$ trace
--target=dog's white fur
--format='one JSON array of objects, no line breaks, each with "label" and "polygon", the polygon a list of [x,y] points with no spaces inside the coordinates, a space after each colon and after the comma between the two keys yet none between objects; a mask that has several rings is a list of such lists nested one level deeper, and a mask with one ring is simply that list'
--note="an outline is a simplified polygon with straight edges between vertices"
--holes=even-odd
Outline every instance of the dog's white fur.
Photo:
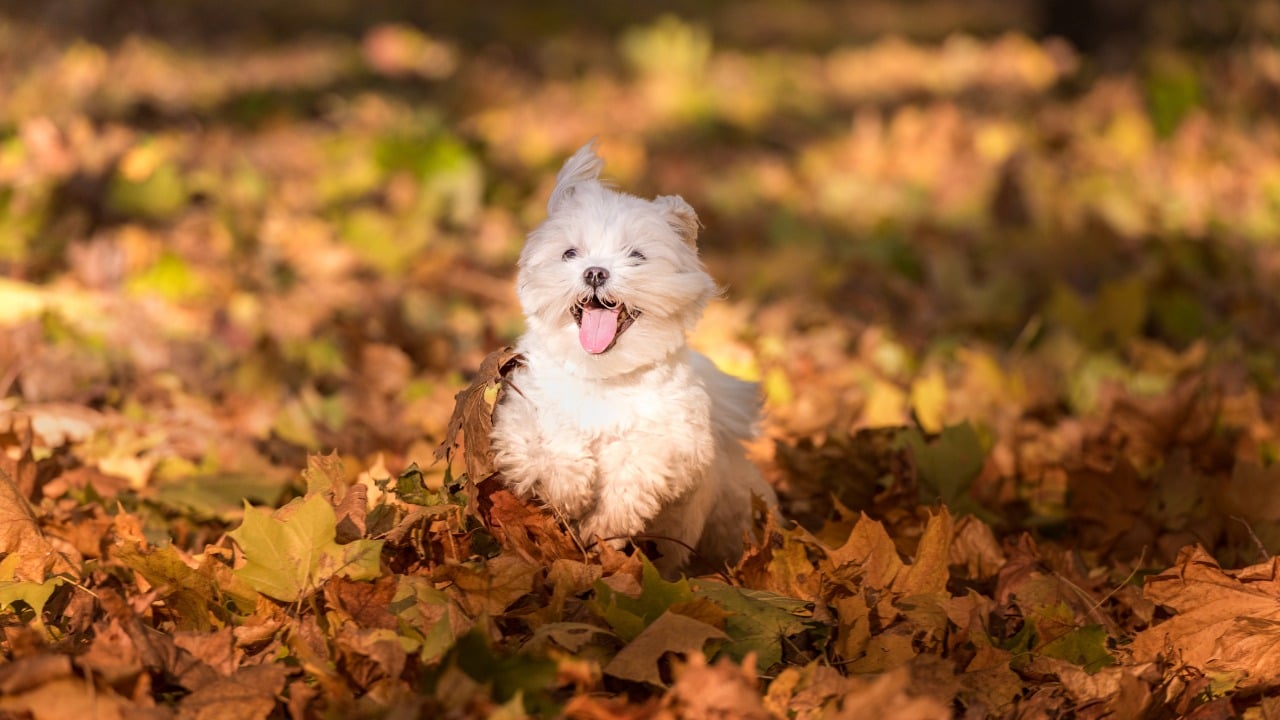
[{"label": "dog's white fur", "polygon": [[[539,499],[571,522],[585,542],[643,535],[675,538],[697,549],[698,556],[715,564],[732,563],[742,554],[744,536],[752,524],[751,494],[774,504],[775,494],[746,457],[742,442],[752,436],[760,405],[757,385],[728,376],[686,345],[686,336],[718,290],[698,258],[695,241],[700,224],[693,209],[678,195],[647,200],[613,190],[598,180],[603,164],[590,142],[564,163],[549,201],[547,219],[529,235],[519,262],[518,292],[528,326],[517,347],[526,362],[508,377],[510,388],[497,408],[492,439],[497,465],[506,484],[519,496]],[[608,350],[594,355],[585,350],[571,309],[593,293],[583,274],[587,268],[605,268],[609,279],[594,292],[606,304],[620,303],[639,315]],[[684,565],[690,553],[679,544],[658,541],[658,567],[668,574]]]}]

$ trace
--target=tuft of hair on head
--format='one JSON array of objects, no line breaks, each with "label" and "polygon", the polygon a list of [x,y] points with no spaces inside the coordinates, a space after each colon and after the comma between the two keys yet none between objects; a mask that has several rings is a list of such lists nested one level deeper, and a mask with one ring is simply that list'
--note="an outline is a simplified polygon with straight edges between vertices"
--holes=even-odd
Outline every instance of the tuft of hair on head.
[{"label": "tuft of hair on head", "polygon": [[655,198],[652,202],[664,212],[668,223],[685,241],[691,245],[695,244],[697,236],[702,225],[696,213],[690,204],[678,195],[663,195]]},{"label": "tuft of hair on head", "polygon": [[556,185],[551,194],[547,206],[548,214],[552,214],[567,200],[573,196],[576,187],[586,182],[597,181],[605,163],[596,153],[597,138],[593,138],[565,162],[557,176]]}]

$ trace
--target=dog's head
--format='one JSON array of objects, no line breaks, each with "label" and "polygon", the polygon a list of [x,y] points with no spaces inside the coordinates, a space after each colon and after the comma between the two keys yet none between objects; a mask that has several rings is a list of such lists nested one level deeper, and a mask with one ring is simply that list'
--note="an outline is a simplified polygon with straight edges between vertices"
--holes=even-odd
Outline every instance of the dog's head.
[{"label": "dog's head", "polygon": [[571,157],[560,171],[548,204],[548,218],[529,235],[519,262],[518,293],[533,339],[578,373],[595,379],[618,376],[662,359],[683,346],[686,332],[694,327],[705,305],[718,292],[698,257],[695,241],[700,224],[694,210],[679,196],[660,196],[650,201],[614,190],[598,180],[603,164],[590,142]]}]

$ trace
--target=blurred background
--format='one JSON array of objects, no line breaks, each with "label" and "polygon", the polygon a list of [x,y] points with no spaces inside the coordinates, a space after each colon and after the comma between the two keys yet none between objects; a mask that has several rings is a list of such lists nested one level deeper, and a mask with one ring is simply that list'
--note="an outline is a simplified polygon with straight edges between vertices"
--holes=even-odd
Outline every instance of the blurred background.
[{"label": "blurred background", "polygon": [[[351,470],[429,461],[459,390],[485,354],[517,338],[522,323],[510,284],[524,232],[540,221],[556,168],[577,146],[598,135],[609,175],[636,194],[680,193],[701,213],[703,255],[727,294],[708,314],[695,341],[731,372],[763,381],[769,404],[768,438],[754,449],[798,518],[831,513],[828,493],[857,508],[882,498],[891,457],[868,431],[911,424],[928,434],[963,425],[980,458],[961,490],[931,489],[953,503],[962,491],[1010,522],[1052,527],[1083,516],[1095,543],[1136,550],[1159,539],[1171,554],[1190,538],[1236,533],[1221,517],[1244,514],[1266,544],[1280,545],[1280,514],[1247,500],[1276,481],[1277,283],[1280,279],[1280,2],[928,0],[594,3],[492,1],[482,4],[357,1],[48,0],[0,3],[0,404],[35,417],[48,495],[85,483],[199,505],[186,480],[214,475],[246,479],[236,493],[295,474],[307,452],[339,448]],[[1178,482],[1234,488],[1211,514],[1179,506],[1162,516],[1146,503],[1178,456]],[[1118,500],[1103,491],[1118,484],[1133,491]]]}]

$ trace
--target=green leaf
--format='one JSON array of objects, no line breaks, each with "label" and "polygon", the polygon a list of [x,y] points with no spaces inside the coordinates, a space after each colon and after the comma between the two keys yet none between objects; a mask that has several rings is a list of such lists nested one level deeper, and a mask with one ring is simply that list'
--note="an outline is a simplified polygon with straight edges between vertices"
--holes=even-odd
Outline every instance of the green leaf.
[{"label": "green leaf", "polygon": [[248,562],[234,572],[255,590],[278,600],[295,602],[313,591],[336,573],[355,580],[366,580],[379,577],[382,541],[358,540],[342,546],[335,542],[336,518],[333,508],[320,495],[311,495],[292,502],[271,516],[247,506],[242,526],[227,534],[241,547]]},{"label": "green leaf", "polygon": [[164,252],[151,267],[132,278],[127,285],[130,291],[137,294],[154,294],[173,301],[187,300],[198,297],[205,291],[205,277],[192,268],[185,260],[171,252]]},{"label": "green leaf", "polygon": [[494,699],[504,703],[522,693],[527,711],[551,711],[552,707],[546,696],[546,691],[555,685],[557,674],[556,662],[526,653],[500,654],[490,647],[483,632],[477,628],[459,638],[455,651],[454,660],[458,668],[479,683],[492,683]]},{"label": "green leaf", "polygon": [[[149,550],[137,544],[125,544],[115,552],[114,556],[127,567],[142,575],[151,585],[156,587],[167,605],[173,608],[173,616],[178,629],[196,631],[209,631],[214,627],[210,614],[226,620],[226,613],[219,603],[224,594],[211,575],[188,566],[171,545]],[[258,595],[252,595],[246,610],[251,611]]]},{"label": "green leaf", "polygon": [[140,178],[130,178],[124,173],[113,174],[107,189],[106,204],[113,212],[128,216],[154,220],[162,220],[170,218],[181,212],[188,202],[189,196],[185,181],[174,161],[162,158],[151,172]]},{"label": "green leaf", "polygon": [[417,463],[413,462],[396,478],[394,492],[405,502],[418,505],[435,505],[435,494],[427,489],[424,476]]},{"label": "green leaf", "polygon": [[691,582],[695,596],[711,599],[730,613],[725,621],[725,629],[729,639],[722,647],[721,651],[739,663],[751,651],[757,652],[759,668],[766,669],[782,660],[782,639],[805,631],[809,625],[797,613],[808,612],[809,604],[803,601],[765,591],[734,587],[717,581],[698,579]]},{"label": "green leaf", "polygon": [[1038,654],[1067,661],[1080,666],[1089,673],[1093,673],[1113,664],[1115,660],[1106,649],[1107,633],[1101,625],[1089,625],[1074,630],[1036,649]]},{"label": "green leaf", "polygon": [[37,628],[44,628],[45,604],[60,585],[68,581],[64,578],[57,577],[47,578],[43,583],[36,583],[29,580],[12,580],[17,569],[19,556],[13,553],[0,562],[0,578],[7,578],[0,581],[0,607],[13,607],[15,602],[21,602],[32,610],[33,617],[30,623]]},{"label": "green leaf", "polygon": [[156,504],[188,514],[209,518],[224,519],[239,514],[246,501],[263,504],[274,504],[280,499],[287,482],[286,478],[249,474],[219,473],[201,473],[157,484],[148,499]]},{"label": "green leaf", "polygon": [[398,584],[387,610],[397,617],[399,635],[417,641],[419,657],[424,663],[432,663],[443,657],[455,644],[456,639],[453,630],[452,615],[458,611],[448,595],[433,586],[429,578],[415,576],[400,576]]},{"label": "green leaf", "polygon": [[672,582],[665,582],[654,567],[647,559],[643,559],[641,596],[634,598],[615,591],[602,581],[595,582],[597,598],[590,604],[594,612],[608,623],[618,636],[626,642],[632,641],[651,623],[664,613],[672,605],[693,599],[693,594],[687,578]]},{"label": "green leaf", "polygon": [[985,462],[985,454],[978,436],[971,424],[967,422],[944,428],[937,438],[927,443],[919,430],[913,429],[903,432],[903,440],[910,449],[917,469],[922,486],[932,491],[947,505],[955,507],[979,475]]}]

